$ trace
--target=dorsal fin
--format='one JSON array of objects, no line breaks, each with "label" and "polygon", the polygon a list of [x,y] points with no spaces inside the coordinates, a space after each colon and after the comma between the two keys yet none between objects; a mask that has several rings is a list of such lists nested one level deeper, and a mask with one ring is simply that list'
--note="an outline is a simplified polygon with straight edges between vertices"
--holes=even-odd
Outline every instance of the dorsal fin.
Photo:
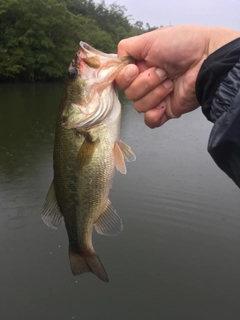
[{"label": "dorsal fin", "polygon": [[118,215],[116,211],[112,206],[109,200],[108,201],[107,206],[105,210],[101,215],[94,225],[95,229],[99,234],[111,236],[119,234],[122,231],[123,227],[122,221],[120,217]]},{"label": "dorsal fin", "polygon": [[46,225],[54,229],[57,229],[61,222],[63,218],[62,214],[61,214],[59,206],[58,206],[55,193],[54,182],[52,182],[52,183],[47,194],[44,205],[42,210],[42,214],[41,215],[42,219]]}]

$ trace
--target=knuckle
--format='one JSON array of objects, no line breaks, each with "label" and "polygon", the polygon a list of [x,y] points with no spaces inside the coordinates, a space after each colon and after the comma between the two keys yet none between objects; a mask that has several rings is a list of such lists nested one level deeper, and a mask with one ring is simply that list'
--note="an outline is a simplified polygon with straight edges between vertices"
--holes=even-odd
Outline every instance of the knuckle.
[{"label": "knuckle", "polygon": [[145,124],[151,129],[153,129],[157,127],[156,123],[150,118],[149,120],[149,117],[145,115],[144,120]]},{"label": "knuckle", "polygon": [[138,102],[134,102],[134,107],[136,111],[140,113],[144,112],[142,104]]},{"label": "knuckle", "polygon": [[145,91],[143,92],[148,92],[154,89],[155,87],[159,85],[158,81],[152,76],[150,70],[149,72],[145,73],[143,77],[142,78],[142,89]]},{"label": "knuckle", "polygon": [[134,101],[134,94],[131,89],[127,88],[124,92],[127,99],[130,100]]},{"label": "knuckle", "polygon": [[124,39],[120,40],[120,41],[117,46],[118,50],[119,51],[123,50],[121,49],[125,47],[126,40]]},{"label": "knuckle", "polygon": [[123,41],[125,40],[120,40],[120,41],[117,46],[118,50],[119,48],[120,50],[123,45]]},{"label": "knuckle", "polygon": [[165,98],[166,95],[168,95],[168,92],[164,92],[166,91],[164,90],[162,85],[158,85],[154,90],[154,94],[161,99]]}]

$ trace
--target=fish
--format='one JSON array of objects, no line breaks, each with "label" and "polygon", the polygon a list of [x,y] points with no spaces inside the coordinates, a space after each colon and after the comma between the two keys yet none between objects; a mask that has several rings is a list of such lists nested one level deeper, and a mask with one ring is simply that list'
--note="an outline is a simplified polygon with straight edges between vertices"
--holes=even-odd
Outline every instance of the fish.
[{"label": "fish", "polygon": [[109,193],[112,187],[114,175],[117,170],[125,175],[127,171],[125,162],[135,161],[136,157],[130,147],[119,139],[120,133],[121,107],[114,80],[122,68],[133,61],[129,56],[119,58],[114,54],[104,53],[81,41],[77,52],[71,61],[57,117],[53,157],[53,180],[46,196],[41,216],[46,225],[55,229],[64,221],[68,236],[69,244],[69,257],[72,274],[77,275],[90,271],[103,281],[108,282],[109,278],[102,264],[93,247],[92,240],[92,233],[94,228],[99,234],[110,236],[119,234],[123,228],[122,221],[109,200]]}]

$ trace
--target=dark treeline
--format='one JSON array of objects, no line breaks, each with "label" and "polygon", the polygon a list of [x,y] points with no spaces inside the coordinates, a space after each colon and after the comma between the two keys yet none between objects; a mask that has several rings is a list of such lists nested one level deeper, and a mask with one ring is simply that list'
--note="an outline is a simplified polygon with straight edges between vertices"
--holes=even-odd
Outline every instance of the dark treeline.
[{"label": "dark treeline", "polygon": [[106,5],[104,1],[96,3],[92,0],[0,0],[0,80],[15,80],[40,81],[56,79],[61,79],[66,75],[66,70],[73,55],[76,51],[80,40],[84,41],[96,48],[105,52],[116,52],[117,44],[121,39],[140,34],[155,29],[156,27],[151,28],[148,24],[144,25],[141,21],[131,24],[131,16],[126,15],[126,8],[119,5],[115,2],[110,5]]}]

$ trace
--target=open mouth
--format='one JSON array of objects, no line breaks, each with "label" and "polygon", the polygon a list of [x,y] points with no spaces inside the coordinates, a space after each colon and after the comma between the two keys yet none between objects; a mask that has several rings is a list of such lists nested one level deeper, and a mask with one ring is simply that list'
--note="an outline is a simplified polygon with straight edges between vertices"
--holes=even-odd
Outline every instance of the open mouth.
[{"label": "open mouth", "polygon": [[81,40],[79,44],[80,48],[80,51],[81,49],[84,53],[88,54],[88,53],[102,56],[103,57],[108,57],[109,59],[109,55],[110,56],[114,58],[117,58],[117,55],[115,54],[108,54],[98,50],[92,47],[86,43],[82,41]]}]

